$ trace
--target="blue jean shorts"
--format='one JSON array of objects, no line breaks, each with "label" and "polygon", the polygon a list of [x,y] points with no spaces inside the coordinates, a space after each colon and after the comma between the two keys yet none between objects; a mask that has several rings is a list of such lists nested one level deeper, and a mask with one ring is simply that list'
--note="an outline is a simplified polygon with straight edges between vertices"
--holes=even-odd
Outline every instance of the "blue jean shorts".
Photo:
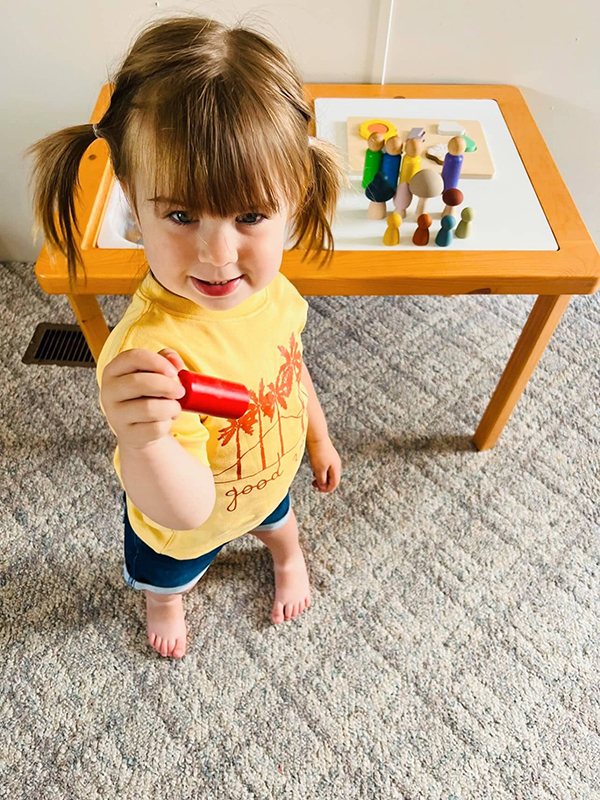
[{"label": "blue jean shorts", "polygon": [[[192,559],[177,559],[156,552],[137,536],[130,524],[127,512],[126,493],[124,493],[124,553],[123,574],[126,582],[131,588],[150,591],[163,594],[180,593],[193,587],[210,565],[224,545],[221,545],[207,553]],[[289,492],[274,511],[253,531],[264,531],[275,530],[286,523],[291,512]]]}]

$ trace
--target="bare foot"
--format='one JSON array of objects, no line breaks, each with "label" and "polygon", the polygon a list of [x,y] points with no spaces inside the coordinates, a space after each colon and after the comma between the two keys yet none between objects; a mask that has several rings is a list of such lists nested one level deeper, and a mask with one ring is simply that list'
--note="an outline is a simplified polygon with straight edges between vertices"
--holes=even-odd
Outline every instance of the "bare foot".
[{"label": "bare foot", "polygon": [[161,655],[179,658],[186,653],[186,628],[181,594],[158,594],[146,590],[147,612],[147,621],[148,641]]},{"label": "bare foot", "polygon": [[275,598],[272,613],[272,619],[275,624],[294,619],[303,611],[310,606],[310,586],[304,556],[298,544],[296,548],[285,560],[278,561],[274,560],[275,586]]}]

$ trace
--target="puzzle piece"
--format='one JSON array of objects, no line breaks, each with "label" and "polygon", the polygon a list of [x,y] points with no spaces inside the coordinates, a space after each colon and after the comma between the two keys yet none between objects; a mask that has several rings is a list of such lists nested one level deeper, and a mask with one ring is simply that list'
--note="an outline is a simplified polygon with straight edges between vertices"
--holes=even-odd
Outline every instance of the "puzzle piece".
[{"label": "puzzle piece", "polygon": [[374,118],[366,120],[359,125],[359,134],[363,139],[367,139],[374,133],[382,133],[386,141],[393,136],[397,135],[397,130],[395,125],[386,120]]},{"label": "puzzle piece", "polygon": [[477,146],[475,142],[469,137],[465,135],[463,135],[463,139],[464,138],[467,145],[466,150],[465,152],[469,153],[472,152],[476,152],[477,150]]},{"label": "puzzle piece", "polygon": [[443,165],[445,157],[448,152],[448,147],[447,143],[440,142],[427,148],[426,153],[426,157],[441,165]]},{"label": "puzzle piece", "polygon": [[459,136],[463,135],[465,133],[465,129],[460,123],[453,121],[442,121],[438,123],[437,130],[438,135]]}]

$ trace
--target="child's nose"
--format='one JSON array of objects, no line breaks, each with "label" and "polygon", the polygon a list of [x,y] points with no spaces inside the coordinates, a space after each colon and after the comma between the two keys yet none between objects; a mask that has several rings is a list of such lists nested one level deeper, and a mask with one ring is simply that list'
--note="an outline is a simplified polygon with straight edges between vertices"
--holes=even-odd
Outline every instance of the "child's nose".
[{"label": "child's nose", "polygon": [[217,268],[237,261],[237,254],[235,244],[232,240],[232,235],[230,231],[226,230],[224,226],[202,225],[199,232],[198,254],[199,260],[205,263],[209,263]]}]

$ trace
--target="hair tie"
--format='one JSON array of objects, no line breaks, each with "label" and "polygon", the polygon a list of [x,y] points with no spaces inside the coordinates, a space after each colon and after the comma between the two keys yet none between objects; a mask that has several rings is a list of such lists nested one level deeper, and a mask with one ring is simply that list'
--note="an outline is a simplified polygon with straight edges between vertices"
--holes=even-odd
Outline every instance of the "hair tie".
[{"label": "hair tie", "polygon": [[92,126],[94,134],[96,138],[101,138],[97,131],[97,124],[93,122]]}]

